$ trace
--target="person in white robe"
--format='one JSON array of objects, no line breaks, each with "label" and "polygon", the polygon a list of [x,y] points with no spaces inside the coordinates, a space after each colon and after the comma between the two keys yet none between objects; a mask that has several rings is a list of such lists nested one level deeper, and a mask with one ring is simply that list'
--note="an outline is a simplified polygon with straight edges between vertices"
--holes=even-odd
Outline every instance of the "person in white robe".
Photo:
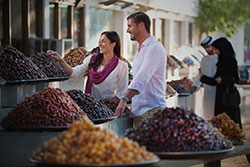
[{"label": "person in white robe", "polygon": [[[204,75],[211,77],[212,77],[215,75],[217,68],[216,63],[217,65],[218,60],[218,56],[213,52],[213,48],[211,45],[213,41],[212,37],[211,36],[207,36],[201,43],[201,46],[205,49],[208,54],[202,58],[200,66],[200,69]],[[204,90],[202,103],[203,103],[201,112],[200,112],[196,114],[202,117],[202,118],[206,120],[210,120],[214,115],[215,96],[216,94],[216,86],[211,86],[203,83],[203,86]],[[196,80],[193,85],[192,85],[194,89],[197,89],[200,85],[200,76],[198,76]]]}]

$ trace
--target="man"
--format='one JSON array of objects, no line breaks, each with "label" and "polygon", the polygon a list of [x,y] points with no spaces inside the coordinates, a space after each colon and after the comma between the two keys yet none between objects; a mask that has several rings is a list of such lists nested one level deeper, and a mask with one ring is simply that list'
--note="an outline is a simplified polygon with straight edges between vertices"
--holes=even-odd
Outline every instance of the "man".
[{"label": "man", "polygon": [[127,31],[130,35],[130,39],[133,41],[137,41],[139,45],[134,59],[133,66],[133,79],[128,88],[124,96],[121,100],[116,110],[115,114],[121,117],[128,101],[132,100],[132,107],[131,116],[136,117],[134,120],[134,126],[137,126],[145,119],[152,116],[159,108],[163,108],[166,106],[165,102],[166,80],[166,63],[167,57],[163,46],[150,35],[150,20],[149,16],[142,12],[134,13],[127,17],[127,24],[128,26]]},{"label": "man", "polygon": [[[201,46],[205,49],[208,55],[203,57],[201,61],[201,65],[200,72],[207,76],[212,77],[215,75],[217,68],[216,63],[217,65],[218,60],[218,56],[215,54],[214,53],[213,47],[211,45],[213,42],[213,40],[211,36],[208,36],[201,42]],[[207,120],[211,119],[214,115],[215,98],[216,92],[216,86],[213,86],[205,84],[203,85],[204,89],[203,104],[203,108],[200,114],[198,112],[197,114],[201,116],[203,119]],[[193,86],[195,90],[200,84],[200,76],[198,76],[198,77]]]}]

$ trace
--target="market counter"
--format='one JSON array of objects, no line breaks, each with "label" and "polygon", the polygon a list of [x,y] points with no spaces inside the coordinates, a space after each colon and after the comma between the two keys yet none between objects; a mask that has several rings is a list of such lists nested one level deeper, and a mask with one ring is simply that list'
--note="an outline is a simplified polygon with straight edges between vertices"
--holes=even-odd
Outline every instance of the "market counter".
[{"label": "market counter", "polygon": [[[9,132],[1,130],[0,133],[1,146],[0,153],[1,157],[0,158],[0,166],[3,167],[35,167],[36,165],[29,161],[29,159],[33,150],[40,146],[41,143],[48,140],[53,137],[57,135],[62,132]],[[197,159],[189,159],[185,158],[181,159],[162,159],[158,163],[148,166],[151,167],[179,167],[188,166],[206,163],[207,162],[216,160],[220,160],[228,158],[247,154],[250,155],[250,138],[248,138],[244,144],[236,146],[234,150],[230,152],[221,154],[217,154],[194,157]],[[250,157],[247,158],[250,160]]]},{"label": "market counter", "polygon": [[248,138],[244,144],[235,146],[234,150],[230,152],[221,154],[208,155],[204,156],[198,157],[195,159],[169,159],[159,160],[161,161],[149,167],[179,167],[190,166],[195,165],[202,164],[213,161],[218,160],[222,160],[228,158],[234,157],[242,155],[247,155],[249,164],[250,162],[250,138]]}]

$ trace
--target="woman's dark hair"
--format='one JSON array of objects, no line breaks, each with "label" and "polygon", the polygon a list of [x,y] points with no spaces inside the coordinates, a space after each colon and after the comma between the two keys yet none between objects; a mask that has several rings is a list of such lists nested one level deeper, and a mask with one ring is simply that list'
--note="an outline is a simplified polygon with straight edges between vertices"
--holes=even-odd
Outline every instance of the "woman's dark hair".
[{"label": "woman's dark hair", "polygon": [[[121,44],[119,36],[115,31],[105,31],[101,33],[101,36],[104,35],[109,39],[111,43],[115,42],[116,44],[114,48],[114,54],[120,59],[122,59],[121,52]],[[89,68],[94,68],[98,67],[101,63],[103,59],[103,54],[100,54],[98,51],[98,55],[95,58],[94,62],[89,64]]]},{"label": "woman's dark hair", "polygon": [[211,45],[219,50],[220,50],[220,52],[219,59],[222,59],[235,57],[235,52],[232,46],[232,45],[226,38],[222,37],[217,39],[211,44]]},{"label": "woman's dark hair", "polygon": [[137,24],[141,23],[142,22],[144,23],[147,33],[150,33],[150,26],[151,24],[149,16],[143,12],[138,12],[134,13],[128,16],[127,19],[127,20],[131,18],[135,20],[133,21]]}]

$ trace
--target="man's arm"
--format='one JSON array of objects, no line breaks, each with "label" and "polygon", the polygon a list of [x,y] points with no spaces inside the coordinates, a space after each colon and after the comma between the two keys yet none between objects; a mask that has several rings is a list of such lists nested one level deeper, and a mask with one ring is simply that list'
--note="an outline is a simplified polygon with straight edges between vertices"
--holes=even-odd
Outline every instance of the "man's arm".
[{"label": "man's arm", "polygon": [[139,94],[139,91],[138,91],[134,89],[128,89],[125,94],[125,97],[121,98],[120,102],[116,109],[115,114],[116,115],[119,117],[122,117],[123,113],[128,101],[132,99],[132,97],[133,97],[138,94]]}]

